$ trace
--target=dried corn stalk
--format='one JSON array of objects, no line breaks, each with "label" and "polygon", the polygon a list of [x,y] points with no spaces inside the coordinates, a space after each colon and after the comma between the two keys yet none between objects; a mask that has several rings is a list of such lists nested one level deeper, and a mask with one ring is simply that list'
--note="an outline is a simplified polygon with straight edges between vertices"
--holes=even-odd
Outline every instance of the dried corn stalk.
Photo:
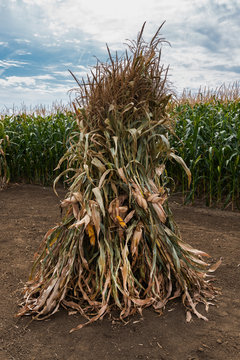
[{"label": "dried corn stalk", "polygon": [[60,305],[74,309],[87,318],[87,323],[78,326],[75,330],[104,316],[114,306],[119,307],[119,316],[122,320],[137,311],[142,312],[143,308],[151,305],[157,312],[161,312],[169,300],[181,296],[189,317],[190,311],[205,319],[196,309],[196,304],[201,301],[208,307],[209,302],[214,296],[215,290],[206,278],[209,266],[201,257],[209,257],[206,253],[193,249],[182,241],[167,203],[168,191],[165,186],[167,178],[165,163],[170,158],[174,159],[184,167],[190,180],[190,172],[182,159],[173,152],[168,141],[168,133],[172,128],[172,122],[168,117],[166,109],[170,97],[166,80],[167,72],[160,63],[160,45],[163,40],[159,35],[160,27],[149,44],[143,41],[143,26],[137,40],[130,42],[128,51],[123,58],[112,57],[109,50],[109,62],[105,64],[97,64],[87,82],[77,80],[79,87],[79,94],[74,104],[78,119],[79,131],[72,135],[69,149],[60,162],[68,161],[69,195],[60,205],[65,213],[60,224],[48,231],[37,254],[30,279],[25,286],[24,303],[19,315],[32,314],[39,320],[56,312]]}]

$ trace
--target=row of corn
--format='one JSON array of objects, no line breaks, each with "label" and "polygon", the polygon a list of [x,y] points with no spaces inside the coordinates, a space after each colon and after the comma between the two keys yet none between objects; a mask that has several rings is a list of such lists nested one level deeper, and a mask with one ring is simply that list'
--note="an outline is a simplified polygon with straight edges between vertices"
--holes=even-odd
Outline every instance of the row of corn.
[{"label": "row of corn", "polygon": [[[52,183],[58,172],[54,172],[59,160],[65,152],[67,145],[67,139],[74,129],[76,125],[74,120],[74,116],[71,112],[61,113],[56,112],[55,114],[45,116],[35,115],[28,115],[24,113],[20,115],[10,116],[6,115],[1,117],[0,124],[0,175],[3,184],[3,176],[5,182],[12,181],[17,182],[22,181],[30,183],[46,185]],[[64,171],[63,167],[57,171]]]},{"label": "row of corn", "polygon": [[[238,100],[228,102],[218,101],[189,103],[186,98],[180,105],[174,106],[172,112],[177,121],[175,129],[176,136],[172,136],[171,143],[178,153],[185,161],[192,173],[192,183],[190,189],[188,187],[186,173],[175,163],[169,163],[166,170],[169,176],[175,178],[175,191],[181,191],[184,199],[194,202],[195,198],[204,198],[209,206],[217,203],[224,205],[240,206],[240,122],[240,104]],[[21,114],[13,116],[2,116],[0,123],[0,186],[9,181],[22,181],[44,185],[51,184],[56,176],[64,170],[63,165],[59,170],[53,171],[68,147],[68,137],[76,129],[75,115],[70,111],[65,113],[61,112],[46,116]]]},{"label": "row of corn", "polygon": [[196,103],[193,105],[186,103],[176,106],[174,110],[177,121],[175,131],[177,136],[172,138],[172,144],[190,168],[192,175],[192,185],[188,190],[187,179],[181,168],[176,168],[176,164],[169,164],[169,175],[175,178],[177,190],[181,189],[184,198],[193,202],[197,198],[204,198],[209,206],[217,203],[226,206],[231,204],[232,208],[240,205],[240,127],[240,100],[229,102],[221,102],[217,101],[208,103]]}]

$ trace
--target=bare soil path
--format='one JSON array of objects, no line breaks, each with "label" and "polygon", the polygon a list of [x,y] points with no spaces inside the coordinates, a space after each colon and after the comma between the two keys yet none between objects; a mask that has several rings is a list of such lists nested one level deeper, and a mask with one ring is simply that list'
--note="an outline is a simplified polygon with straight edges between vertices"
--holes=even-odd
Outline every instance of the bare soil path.
[{"label": "bare soil path", "polygon": [[[0,262],[1,266],[0,277],[1,282],[0,315],[1,348],[0,360],[76,360],[117,359],[132,360],[136,359],[165,360],[212,360],[240,360],[240,213],[199,207],[183,206],[175,199],[170,203],[184,239],[192,245],[211,254],[216,262],[221,256],[224,262],[216,272],[216,285],[222,288],[222,294],[218,299],[217,306],[211,306],[208,315],[209,322],[205,322],[194,317],[191,323],[185,323],[185,312],[179,300],[169,304],[160,318],[150,309],[143,311],[143,320],[140,316],[132,317],[127,325],[106,318],[70,335],[69,330],[84,320],[78,315],[70,315],[63,308],[54,316],[47,320],[30,322],[28,316],[17,320],[14,316],[21,298],[20,290],[29,273],[33,259],[33,255],[47,230],[60,220],[59,201],[51,189],[30,185],[12,185],[7,189],[0,192]],[[63,199],[63,190],[59,192]]]}]

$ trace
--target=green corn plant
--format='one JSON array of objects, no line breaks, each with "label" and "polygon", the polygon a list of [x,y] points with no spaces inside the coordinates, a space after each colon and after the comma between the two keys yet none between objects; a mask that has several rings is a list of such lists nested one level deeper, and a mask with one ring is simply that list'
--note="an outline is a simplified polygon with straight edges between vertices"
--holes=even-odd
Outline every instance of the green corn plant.
[{"label": "green corn plant", "polygon": [[8,135],[5,134],[4,124],[2,120],[0,120],[0,189],[1,189],[7,185],[10,179],[10,175],[9,168],[6,158],[6,155],[7,149],[9,145],[9,139]]},{"label": "green corn plant", "polygon": [[240,180],[238,175],[239,171],[239,164],[238,160],[239,150],[240,106],[239,99],[235,98],[234,100],[222,102],[218,100],[191,104],[186,102],[177,106],[173,109],[176,120],[175,133],[177,137],[171,136],[172,145],[175,149],[185,160],[189,166],[192,173],[192,185],[188,191],[184,173],[183,173],[180,168],[176,169],[173,166],[169,166],[168,171],[169,177],[175,174],[177,179],[176,188],[182,187],[182,192],[187,200],[194,201],[195,197],[201,197],[206,199],[207,205],[220,204],[229,205],[231,202],[233,207],[237,205],[239,197],[239,188]]},{"label": "green corn plant", "polygon": [[76,126],[75,115],[69,111],[65,113],[58,113],[46,116],[22,114],[11,116],[7,116],[3,117],[5,132],[8,136],[10,140],[10,145],[6,156],[11,175],[11,181],[22,181],[46,185],[52,183],[56,175],[54,171],[60,159],[66,150],[68,138],[70,134]]}]

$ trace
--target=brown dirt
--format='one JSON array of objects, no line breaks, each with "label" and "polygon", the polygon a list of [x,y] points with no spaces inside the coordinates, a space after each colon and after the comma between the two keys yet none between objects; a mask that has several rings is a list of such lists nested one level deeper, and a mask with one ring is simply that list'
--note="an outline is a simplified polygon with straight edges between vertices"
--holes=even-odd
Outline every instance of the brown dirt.
[{"label": "brown dirt", "polygon": [[[211,306],[208,315],[209,321],[205,322],[194,317],[191,323],[185,323],[185,312],[179,300],[169,304],[160,318],[150,308],[143,311],[143,319],[139,316],[132,317],[127,325],[106,318],[69,335],[69,330],[84,320],[78,315],[70,315],[63,308],[54,316],[47,320],[30,322],[29,316],[17,320],[14,316],[21,298],[20,290],[28,275],[34,254],[45,232],[60,219],[58,200],[51,189],[29,185],[12,186],[0,193],[1,229],[0,233],[1,251],[1,297],[0,301],[1,311],[1,342],[0,359],[35,360],[54,360],[127,359],[173,360],[200,359],[236,360],[240,358],[240,257],[240,214],[235,212],[216,210],[203,207],[182,206],[176,198],[170,202],[184,239],[194,246],[211,254],[215,260],[223,258],[222,266],[216,271],[216,285],[222,288],[222,294],[218,299],[217,306]],[[60,193],[63,198],[62,189]]]}]

